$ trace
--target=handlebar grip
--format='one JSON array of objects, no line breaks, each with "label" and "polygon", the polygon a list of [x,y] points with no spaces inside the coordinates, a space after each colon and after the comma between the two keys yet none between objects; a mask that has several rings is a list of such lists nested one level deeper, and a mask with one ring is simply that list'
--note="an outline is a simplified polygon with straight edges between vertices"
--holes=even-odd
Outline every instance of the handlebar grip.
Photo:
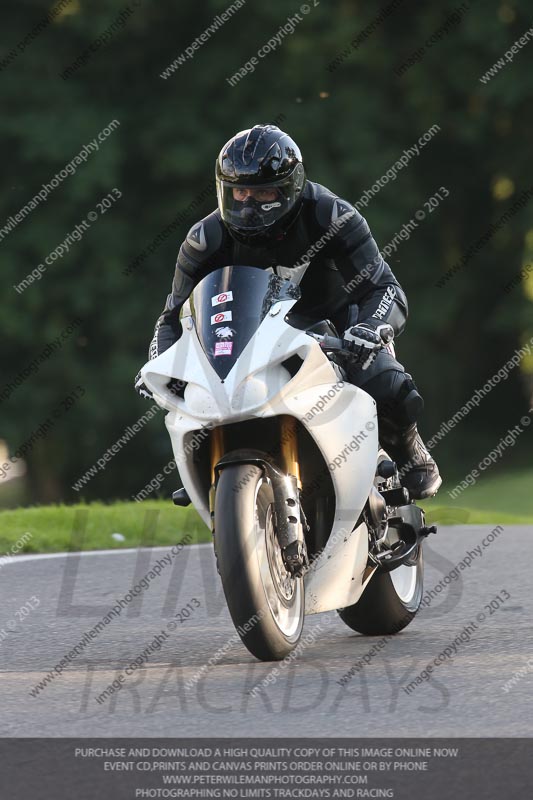
[{"label": "handlebar grip", "polygon": [[333,336],[325,335],[320,342],[320,345],[323,350],[341,351],[345,350],[345,348],[343,340]]}]

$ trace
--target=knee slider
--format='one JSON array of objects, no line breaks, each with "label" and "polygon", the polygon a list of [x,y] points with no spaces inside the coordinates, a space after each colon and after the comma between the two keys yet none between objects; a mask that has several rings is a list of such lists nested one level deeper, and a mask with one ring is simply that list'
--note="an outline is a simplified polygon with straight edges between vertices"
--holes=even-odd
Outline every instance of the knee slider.
[{"label": "knee slider", "polygon": [[417,421],[424,408],[424,401],[417,389],[416,385],[410,376],[403,372],[395,371],[388,387],[389,391],[387,396],[378,406],[378,412],[380,417],[387,419],[401,427],[413,424]]},{"label": "knee slider", "polygon": [[424,409],[424,402],[422,396],[420,395],[414,382],[411,378],[407,378],[403,383],[398,396],[398,401],[405,421],[409,423],[413,423],[417,421]]}]

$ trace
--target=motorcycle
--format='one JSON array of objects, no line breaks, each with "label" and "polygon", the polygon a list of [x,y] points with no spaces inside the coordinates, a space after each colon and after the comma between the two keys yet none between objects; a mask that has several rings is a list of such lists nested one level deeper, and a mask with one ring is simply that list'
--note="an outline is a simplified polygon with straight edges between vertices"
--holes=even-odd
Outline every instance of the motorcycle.
[{"label": "motorcycle", "polygon": [[183,487],[172,495],[176,505],[192,504],[212,531],[217,565],[231,618],[245,646],[256,658],[267,661],[284,659],[298,644],[306,616],[336,609],[346,626],[365,635],[395,634],[411,622],[418,611],[423,591],[423,539],[436,529],[425,526],[424,514],[400,483],[397,467],[380,447],[375,402],[364,390],[344,381],[346,350],[333,325],[327,319],[303,328],[294,307],[301,295],[299,285],[268,270],[243,266],[228,266],[213,271],[197,285],[181,312],[182,335],[175,344],[143,367],[142,378],[156,401],[167,412],[165,420]]}]

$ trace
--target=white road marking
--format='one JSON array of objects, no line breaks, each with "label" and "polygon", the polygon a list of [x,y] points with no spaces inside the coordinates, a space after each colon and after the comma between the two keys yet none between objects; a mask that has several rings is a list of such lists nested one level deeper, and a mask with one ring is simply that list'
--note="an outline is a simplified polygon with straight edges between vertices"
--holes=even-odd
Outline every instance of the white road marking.
[{"label": "white road marking", "polygon": [[[150,551],[156,553],[170,550],[173,545],[168,546],[133,548],[105,550],[85,551],[80,551],[65,553],[37,554],[31,554],[11,556],[9,561],[2,564],[1,559],[7,556],[0,557],[0,568],[18,563],[39,560],[58,558],[66,558],[76,556],[106,556],[120,554],[129,554],[136,553],[140,550]],[[212,543],[196,543],[185,546],[191,548],[212,547]]]}]

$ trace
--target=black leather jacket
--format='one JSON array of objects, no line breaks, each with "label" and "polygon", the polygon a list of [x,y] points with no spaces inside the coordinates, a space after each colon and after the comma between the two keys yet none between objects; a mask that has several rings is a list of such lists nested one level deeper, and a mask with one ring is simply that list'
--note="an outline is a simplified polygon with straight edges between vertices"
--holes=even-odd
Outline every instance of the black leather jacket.
[{"label": "black leather jacket", "polygon": [[225,265],[245,265],[265,268],[272,267],[284,277],[299,277],[302,297],[293,309],[312,320],[329,318],[335,323],[341,334],[347,326],[363,321],[376,326],[384,322],[391,324],[397,336],[403,331],[407,317],[407,301],[403,291],[387,263],[383,260],[366,221],[356,209],[321,185],[308,181],[305,187],[301,212],[285,235],[267,246],[247,246],[235,240],[229,233],[217,209],[192,227],[179,251],[171,293],[157,322],[149,352],[149,359],[156,357],[172,345],[181,335],[179,316],[181,308],[198,282],[210,272]]}]

